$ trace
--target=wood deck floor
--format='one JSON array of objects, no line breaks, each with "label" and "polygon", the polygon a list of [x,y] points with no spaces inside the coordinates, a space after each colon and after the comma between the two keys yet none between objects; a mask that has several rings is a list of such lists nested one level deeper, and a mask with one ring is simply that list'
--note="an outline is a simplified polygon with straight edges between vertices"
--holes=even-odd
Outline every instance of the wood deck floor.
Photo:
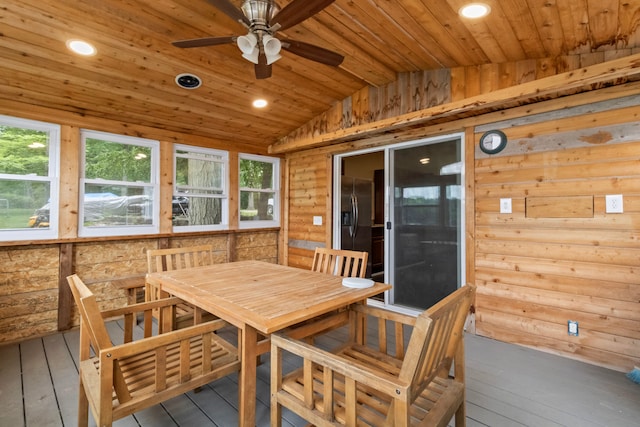
[{"label": "wood deck floor", "polygon": [[[621,373],[544,353],[475,336],[469,335],[465,338],[467,369],[467,426],[618,426],[623,427],[640,426],[640,385],[633,383]],[[0,347],[0,427],[42,427],[75,426],[77,421],[78,372],[77,368],[78,334],[77,330]],[[237,426],[237,375],[232,375],[207,385],[198,393],[190,392],[116,422],[115,426],[195,426],[200,427],[211,426],[230,427]],[[263,355],[263,363],[258,368],[256,419],[259,427],[269,426],[269,359]],[[285,413],[284,426],[303,426],[303,422],[293,414]]]}]

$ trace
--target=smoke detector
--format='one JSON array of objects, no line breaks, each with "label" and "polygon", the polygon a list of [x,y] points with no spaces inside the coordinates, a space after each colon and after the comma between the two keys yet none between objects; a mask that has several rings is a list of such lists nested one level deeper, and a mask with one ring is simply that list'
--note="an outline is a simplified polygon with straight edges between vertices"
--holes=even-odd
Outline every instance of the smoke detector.
[{"label": "smoke detector", "polygon": [[201,86],[202,80],[198,76],[191,74],[187,73],[183,73],[176,76],[175,80],[177,85],[183,88],[188,89],[195,89]]}]

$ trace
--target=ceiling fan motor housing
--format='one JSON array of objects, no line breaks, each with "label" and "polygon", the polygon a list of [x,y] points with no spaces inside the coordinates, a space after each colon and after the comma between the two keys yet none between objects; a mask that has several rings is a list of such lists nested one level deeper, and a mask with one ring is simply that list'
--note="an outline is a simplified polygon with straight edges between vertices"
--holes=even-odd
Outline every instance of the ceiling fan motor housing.
[{"label": "ceiling fan motor housing", "polygon": [[247,0],[242,4],[241,8],[244,14],[251,23],[250,30],[255,31],[260,30],[269,32],[269,22],[280,10],[279,6],[274,1],[266,0]]}]

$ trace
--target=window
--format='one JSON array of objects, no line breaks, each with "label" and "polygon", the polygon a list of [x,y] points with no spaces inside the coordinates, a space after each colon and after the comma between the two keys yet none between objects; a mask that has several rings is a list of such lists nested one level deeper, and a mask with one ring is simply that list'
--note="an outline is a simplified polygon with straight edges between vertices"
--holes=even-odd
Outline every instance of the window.
[{"label": "window", "polygon": [[1,240],[24,240],[55,239],[58,235],[58,183],[60,126],[52,124],[3,116],[0,116],[0,232]]},{"label": "window", "polygon": [[132,137],[83,130],[81,134],[83,150],[83,172],[80,189],[80,236],[91,236],[145,234],[157,233],[159,220],[158,207],[158,157],[159,143],[155,141]]},{"label": "window", "polygon": [[280,215],[279,210],[279,159],[261,156],[241,154],[239,167],[240,197],[240,227],[245,228],[266,227],[279,226]]},{"label": "window", "polygon": [[221,229],[228,226],[228,191],[227,178],[228,152],[180,145],[174,145],[174,167],[174,189],[172,203],[172,214],[174,229],[178,231],[204,230]]}]

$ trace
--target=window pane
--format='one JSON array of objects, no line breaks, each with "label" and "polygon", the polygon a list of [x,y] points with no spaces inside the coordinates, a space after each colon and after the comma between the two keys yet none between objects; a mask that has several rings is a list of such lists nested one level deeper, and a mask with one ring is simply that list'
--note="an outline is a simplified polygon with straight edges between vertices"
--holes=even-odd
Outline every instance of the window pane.
[{"label": "window pane", "polygon": [[0,173],[8,174],[23,175],[48,176],[49,170],[49,133],[44,131],[7,126],[0,125]]},{"label": "window pane", "polygon": [[271,192],[259,192],[241,191],[240,212],[241,220],[245,221],[256,220],[273,220],[274,207],[275,193]]},{"label": "window pane", "polygon": [[172,207],[173,226],[180,226],[209,225],[217,225],[222,223],[223,214],[222,210],[223,206],[223,200],[219,198],[193,197],[178,196],[173,198]]},{"label": "window pane", "polygon": [[264,162],[255,160],[241,159],[240,162],[240,188],[261,189],[273,189],[274,185],[273,184],[273,163],[269,162]]},{"label": "window pane", "polygon": [[190,158],[178,157],[176,160],[176,191],[180,193],[184,193],[208,195],[219,195],[224,193],[223,184],[224,163],[214,162],[209,160],[205,160]]},{"label": "window pane", "polygon": [[85,179],[100,179],[116,181],[135,182],[142,182],[147,183],[151,182],[151,147],[136,145],[125,144],[91,138],[87,138],[85,148]]},{"label": "window pane", "polygon": [[184,227],[178,231],[188,230],[206,230],[227,223],[228,209],[227,201],[226,174],[228,162],[228,153],[224,151],[176,145],[175,150],[175,181],[172,211],[173,225],[177,227]]},{"label": "window pane", "polygon": [[141,225],[152,224],[153,216],[152,187],[120,186],[113,185],[101,186],[94,184],[86,184],[83,204],[84,214],[84,226],[91,227],[134,225]]},{"label": "window pane", "polygon": [[279,159],[270,157],[241,154],[239,164],[240,198],[239,202],[240,214],[240,227],[254,228],[278,226],[280,217],[279,186]]},{"label": "window pane", "polygon": [[49,208],[50,186],[49,182],[43,182],[15,180],[3,180],[0,180],[0,229],[41,228],[49,228]]}]

